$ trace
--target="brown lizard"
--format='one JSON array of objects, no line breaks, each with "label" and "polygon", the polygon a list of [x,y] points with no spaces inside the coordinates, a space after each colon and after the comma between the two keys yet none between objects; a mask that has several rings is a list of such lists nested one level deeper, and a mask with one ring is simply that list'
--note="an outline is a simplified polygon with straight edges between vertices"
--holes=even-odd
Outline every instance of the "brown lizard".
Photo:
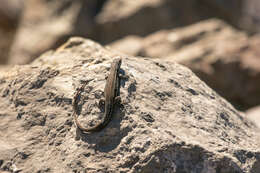
[{"label": "brown lizard", "polygon": [[112,117],[114,106],[116,101],[120,100],[119,93],[120,83],[119,74],[119,70],[121,65],[122,59],[120,58],[116,58],[118,59],[114,59],[111,65],[110,69],[110,73],[107,79],[104,91],[105,95],[105,108],[104,119],[98,124],[93,127],[89,127],[89,128],[84,127],[79,123],[78,118],[76,114],[76,109],[78,101],[78,97],[81,90],[82,91],[87,83],[87,82],[77,91],[74,97],[74,101],[73,105],[74,111],[73,115],[77,126],[81,131],[86,132],[98,131],[102,129],[108,124]]}]

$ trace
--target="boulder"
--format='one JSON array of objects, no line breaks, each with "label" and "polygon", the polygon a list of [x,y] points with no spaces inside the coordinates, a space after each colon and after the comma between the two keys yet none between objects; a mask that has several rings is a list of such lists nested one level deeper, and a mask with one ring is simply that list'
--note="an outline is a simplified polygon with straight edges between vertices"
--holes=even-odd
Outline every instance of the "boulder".
[{"label": "boulder", "polygon": [[9,64],[26,64],[32,61],[45,51],[50,49],[54,49],[65,42],[71,35],[85,36],[89,34],[93,26],[94,18],[96,11],[96,7],[99,0],[95,1],[91,1],[79,0],[78,1],[68,0],[64,1],[56,0],[51,1],[47,0],[26,0],[24,12],[22,16],[20,25],[15,38],[14,43],[10,51]]},{"label": "boulder", "polygon": [[[1,13],[1,9],[16,17],[21,17],[20,25],[16,35],[12,33],[10,34],[4,32],[1,36],[10,37],[13,42],[3,41],[4,46],[0,46],[5,53],[2,63],[9,58],[8,63],[13,64],[25,64],[30,62],[36,58],[42,53],[47,50],[56,48],[68,38],[74,35],[87,37],[98,41],[103,44],[107,44],[111,42],[129,35],[147,36],[147,35],[162,29],[172,29],[177,27],[189,25],[208,18],[217,17],[221,18],[238,27],[251,32],[257,32],[259,29],[259,16],[257,12],[259,7],[257,0],[246,1],[242,0],[237,1],[233,0],[228,1],[210,0],[185,0],[181,1],[173,0],[148,0],[136,1],[114,0],[101,0],[89,1],[79,0],[75,2],[71,0],[61,1],[55,0],[51,1],[45,0],[28,0],[24,2],[25,8],[23,14],[9,9],[4,5],[0,7],[0,23],[11,24],[16,22],[2,22]],[[18,0],[9,1],[4,0],[5,4],[12,2],[23,2]]]},{"label": "boulder", "polygon": [[213,16],[208,14],[208,7],[200,3],[196,0],[185,0],[181,1],[173,0],[148,0],[136,1],[114,0],[107,0],[102,9],[95,19],[96,23],[95,29],[93,30],[93,34],[96,40],[106,44],[129,35],[134,35],[145,36],[156,31],[163,29],[172,28],[187,25]]},{"label": "boulder", "polygon": [[181,1],[175,0],[148,0],[136,1],[114,0],[107,0],[102,9],[95,19],[96,24],[93,33],[94,38],[100,42],[107,44],[127,36],[130,35],[146,36],[154,32],[164,29],[171,29],[192,24],[202,20],[208,19],[213,17],[221,19],[236,27],[244,30],[250,33],[260,32],[260,14],[259,16],[260,5],[259,0],[231,0],[227,1],[219,0],[185,0]]},{"label": "boulder", "polygon": [[[174,62],[147,58],[139,58],[117,53],[90,40],[76,37],[71,39],[55,51],[49,51],[29,65],[17,66],[0,73],[0,170],[12,172],[140,172],[192,172],[197,173],[206,172],[231,173],[258,172],[260,168],[260,151],[259,136],[256,132],[257,128],[226,101],[211,89],[187,68]],[[97,102],[102,98],[107,74],[113,58],[123,58],[120,72],[127,77],[121,79],[120,84],[121,103],[116,104],[112,119],[106,127],[99,132],[87,133],[80,132],[73,123],[72,108],[73,97],[77,89],[88,81],[86,87],[81,91],[79,120],[85,126],[91,126],[97,123],[102,119],[104,110]]]},{"label": "boulder", "polygon": [[260,105],[260,65],[260,53],[259,49],[260,43],[260,36],[257,35],[250,37],[246,34],[237,30],[220,20],[216,19],[211,19],[191,25],[186,27],[175,29],[158,31],[142,39],[135,39],[135,49],[128,49],[128,46],[124,46],[123,44],[128,44],[129,37],[109,44],[108,46],[120,52],[127,53],[136,56],[141,56],[155,58],[161,58],[180,63],[187,66],[211,87],[228,100],[240,110],[245,110],[256,105]]}]

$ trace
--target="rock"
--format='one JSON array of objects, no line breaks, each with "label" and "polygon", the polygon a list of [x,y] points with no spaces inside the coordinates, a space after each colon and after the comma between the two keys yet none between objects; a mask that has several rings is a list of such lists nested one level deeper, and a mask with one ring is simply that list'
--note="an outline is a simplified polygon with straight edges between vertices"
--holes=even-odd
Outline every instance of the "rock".
[{"label": "rock", "polygon": [[260,30],[260,17],[259,12],[260,8],[260,4],[259,0],[249,0],[251,1],[243,0],[231,0],[227,1],[217,0],[199,0],[202,5],[208,6],[211,12],[214,16],[219,17],[239,28],[245,30],[249,32],[259,32]]},{"label": "rock", "polygon": [[[0,73],[0,171],[35,172],[188,172],[206,172],[231,173],[254,172],[259,171],[260,145],[256,127],[197,77],[189,69],[174,62],[133,57],[113,52],[92,41],[79,38],[71,38],[68,42],[55,51],[48,51],[28,66],[16,66],[5,72]],[[103,108],[98,106],[99,99],[103,97],[103,91],[107,74],[112,58],[122,57],[121,73],[125,73],[128,77],[121,80],[120,94],[122,102],[116,106],[112,119],[107,126],[99,132],[83,134],[76,130],[72,115],[72,99],[75,92],[86,80],[92,79],[81,93],[81,113],[78,118],[87,127],[99,122],[103,115]]]},{"label": "rock", "polygon": [[249,119],[257,125],[257,127],[259,127],[260,129],[260,106],[255,106],[257,107],[254,107],[246,111],[245,114]]},{"label": "rock", "polygon": [[176,29],[159,31],[146,37],[143,39],[139,39],[137,44],[139,48],[131,52],[123,45],[128,38],[120,40],[109,45],[108,46],[116,50],[136,56],[140,56],[166,59],[172,61],[178,62],[189,67],[204,81],[211,87],[228,100],[239,109],[244,110],[260,104],[260,69],[259,65],[260,63],[260,54],[259,50],[260,40],[260,36],[249,37],[244,33],[236,30],[220,20],[213,19],[211,20],[207,20],[187,27]]},{"label": "rock", "polygon": [[6,64],[8,60],[9,51],[14,39],[19,22],[20,17],[23,7],[23,0],[11,0],[13,1],[7,0],[1,0],[0,11],[0,53],[1,51],[0,58],[0,64]]},{"label": "rock", "polygon": [[114,0],[108,0],[104,5],[102,10],[97,16],[95,20],[97,25],[93,31],[94,38],[101,42],[106,44],[129,35],[135,35],[144,36],[159,30],[163,29],[172,28],[180,26],[187,25],[207,18],[212,17],[208,12],[208,8],[200,4],[195,0],[185,0],[181,1],[173,0],[148,0],[136,1]]},{"label": "rock", "polygon": [[132,35],[128,36],[123,39],[113,42],[107,46],[110,47],[117,51],[125,53],[129,55],[133,55],[138,56],[143,49],[142,38],[137,36],[130,36]]},{"label": "rock", "polygon": [[8,63],[13,64],[25,64],[30,62],[36,58],[45,51],[51,49],[57,48],[60,44],[65,42],[71,35],[86,36],[91,30],[93,26],[94,18],[96,11],[96,6],[100,0],[94,1],[90,1],[80,0],[76,1],[70,0],[63,1],[57,0],[52,1],[44,0],[26,0],[25,3],[25,10],[21,20],[21,25],[19,29],[10,53],[10,59]]}]

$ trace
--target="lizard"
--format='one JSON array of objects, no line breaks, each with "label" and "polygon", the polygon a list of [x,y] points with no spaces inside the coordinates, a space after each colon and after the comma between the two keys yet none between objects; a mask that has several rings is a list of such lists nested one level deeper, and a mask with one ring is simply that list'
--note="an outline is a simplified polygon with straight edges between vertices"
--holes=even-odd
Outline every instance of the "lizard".
[{"label": "lizard", "polygon": [[87,83],[87,82],[77,91],[74,97],[74,107],[73,105],[74,110],[73,114],[76,125],[81,131],[86,132],[90,132],[99,131],[105,127],[109,122],[111,120],[115,103],[115,102],[120,100],[119,94],[120,82],[119,75],[119,71],[121,64],[122,60],[121,58],[118,58],[114,59],[111,65],[109,74],[107,79],[106,82],[104,91],[105,95],[105,108],[104,117],[102,121],[96,125],[92,127],[87,128],[82,126],[78,120],[78,118],[76,114],[76,106],[78,101],[77,99],[79,95],[80,91],[82,91]]}]

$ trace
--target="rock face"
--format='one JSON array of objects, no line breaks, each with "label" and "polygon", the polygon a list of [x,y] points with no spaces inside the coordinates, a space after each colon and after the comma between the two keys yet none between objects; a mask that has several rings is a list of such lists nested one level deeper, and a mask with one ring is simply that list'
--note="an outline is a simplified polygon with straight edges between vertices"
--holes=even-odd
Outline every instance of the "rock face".
[{"label": "rock face", "polygon": [[96,1],[90,1],[80,0],[76,1],[70,0],[63,1],[57,0],[52,1],[46,0],[25,0],[25,7],[21,22],[15,41],[10,52],[10,59],[8,63],[13,64],[25,64],[30,62],[40,55],[42,53],[47,50],[57,48],[60,44],[65,42],[71,35],[87,36],[91,30],[93,26],[94,16],[98,0]]},{"label": "rock face", "polygon": [[158,58],[163,58],[171,61],[175,61],[187,66],[211,87],[228,100],[239,109],[244,110],[250,107],[260,104],[260,66],[260,51],[259,53],[260,40],[260,36],[249,37],[245,34],[234,29],[220,20],[212,19],[186,27],[177,29],[160,31],[143,38],[133,36],[114,42],[109,45],[111,48],[131,55]]},{"label": "rock face", "polygon": [[95,38],[99,41],[103,43],[108,43],[116,40],[121,38],[125,36],[134,34],[137,35],[144,36],[159,30],[169,28],[173,28],[179,26],[187,25],[213,16],[208,14],[208,6],[204,6],[201,2],[199,4],[197,0],[185,0],[181,1],[175,0],[148,0],[136,1],[114,0],[109,0],[104,4],[103,8],[99,15],[95,18],[97,25],[93,31],[96,34],[93,34]]},{"label": "rock face", "polygon": [[[226,101],[218,95],[197,77],[187,68],[178,64],[161,60],[156,60],[137,58],[116,53],[111,50],[103,48],[94,42],[78,38],[72,38],[55,52],[47,52],[31,64],[24,66],[17,66],[0,74],[0,170],[12,172],[130,172],[192,172],[196,173],[207,172],[229,173],[258,172],[260,167],[260,160],[259,138],[255,132],[256,128],[253,124],[244,118]],[[121,68],[121,73],[125,73],[128,77],[121,80],[120,94],[122,102],[116,106],[112,119],[106,128],[99,132],[84,134],[77,131],[73,122],[72,111],[72,99],[76,89],[81,86],[84,81],[92,79],[81,93],[81,110],[80,121],[86,126],[94,125],[102,118],[104,110],[96,104],[103,95],[106,77],[112,58],[122,57],[123,61]]]},{"label": "rock face", "polygon": [[172,29],[176,27],[184,26],[206,19],[214,17],[221,18],[232,25],[250,32],[260,32],[260,14],[259,16],[260,5],[259,0],[231,0],[227,1],[219,0],[185,0],[181,1],[175,0],[148,0],[136,1],[114,0],[107,0],[102,10],[95,20],[97,25],[93,31],[93,35],[95,39],[103,43],[108,43],[120,39],[129,35],[135,35],[144,36],[163,29]]}]

